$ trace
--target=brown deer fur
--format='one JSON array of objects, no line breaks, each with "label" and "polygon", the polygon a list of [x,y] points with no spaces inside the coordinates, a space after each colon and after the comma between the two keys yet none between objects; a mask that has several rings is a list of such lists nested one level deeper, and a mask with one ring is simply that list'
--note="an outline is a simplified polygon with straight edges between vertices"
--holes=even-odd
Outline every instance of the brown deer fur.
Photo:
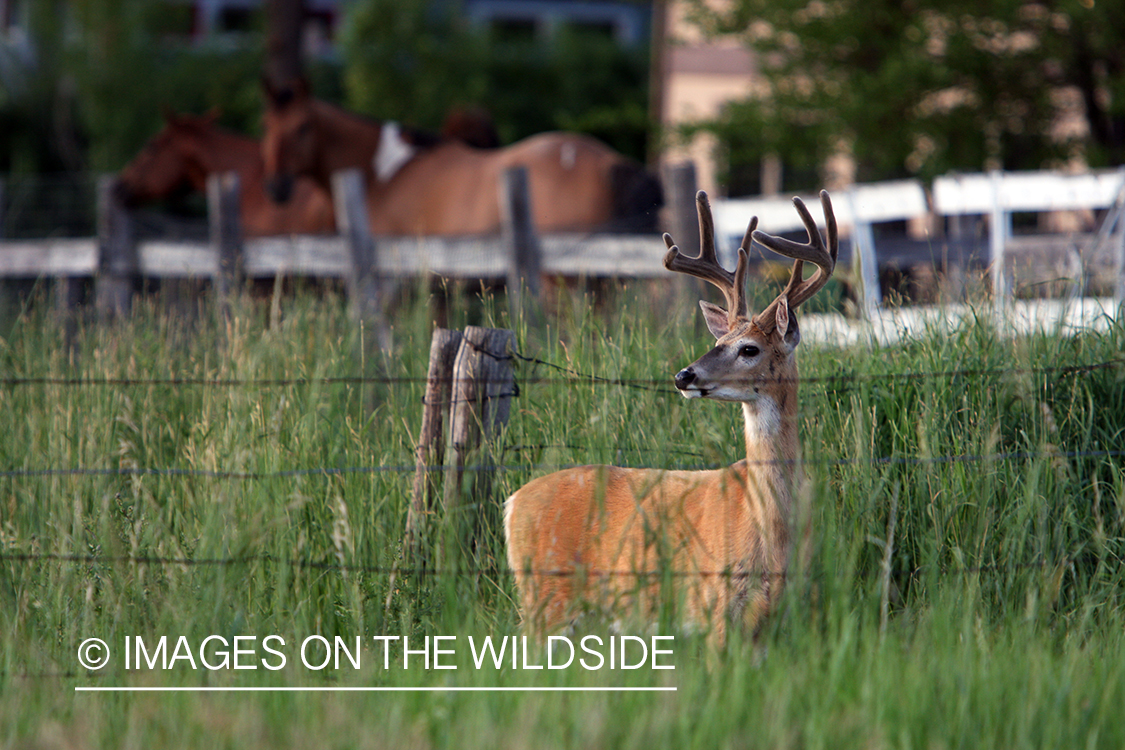
[{"label": "brown deer fur", "polygon": [[[739,402],[743,411],[746,458],[726,468],[708,471],[675,471],[589,466],[556,472],[528,482],[506,501],[504,519],[508,561],[515,574],[525,626],[540,633],[564,626],[589,606],[615,616],[633,613],[649,619],[662,600],[662,587],[670,572],[682,620],[708,628],[715,642],[724,642],[728,620],[754,633],[781,593],[788,564],[799,448],[797,417],[798,370],[795,354],[800,335],[793,309],[820,289],[834,268],[837,244],[836,227],[827,193],[821,195],[828,227],[828,249],[802,202],[794,199],[810,235],[806,246],[755,231],[756,218],[747,231],[734,274],[721,268],[716,260],[710,208],[702,191],[697,199],[703,249],[699,259],[682,258],[666,234],[669,251],[663,263],[670,269],[705,278],[725,292],[729,310],[702,301],[705,320],[718,341],[712,350],[676,375],[675,385],[685,397]],[[791,281],[773,304],[752,319],[746,311],[744,282],[750,239],[795,259]],[[802,261],[818,264],[816,276],[802,280]]]}]

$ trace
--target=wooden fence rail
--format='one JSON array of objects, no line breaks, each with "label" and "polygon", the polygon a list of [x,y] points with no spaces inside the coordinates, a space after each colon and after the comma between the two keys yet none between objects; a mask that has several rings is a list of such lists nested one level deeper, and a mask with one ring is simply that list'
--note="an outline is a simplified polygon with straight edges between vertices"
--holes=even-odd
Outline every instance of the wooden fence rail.
[{"label": "wooden fence rail", "polygon": [[[458,278],[507,278],[506,243],[498,236],[460,237],[378,237],[379,274],[386,277],[407,278],[429,273]],[[605,277],[668,277],[661,263],[666,248],[659,236],[561,234],[540,236],[542,273],[549,275]],[[270,278],[279,275],[302,275],[345,278],[352,272],[349,248],[345,237],[294,235],[246,239],[243,244],[244,273],[248,278]],[[0,278],[28,278],[65,276],[94,277],[97,269],[98,245],[94,238],[63,238],[56,239],[0,241]],[[139,275],[164,278],[217,276],[219,271],[219,259],[210,244],[187,241],[148,240],[137,243]]]},{"label": "wooden fence rail", "polygon": [[[518,294],[521,283],[533,294],[540,274],[573,277],[669,278],[661,263],[666,248],[658,235],[570,234],[538,235],[531,225],[526,180],[517,170],[507,176],[499,197],[506,223],[501,233],[490,236],[440,237],[371,237],[362,219],[362,180],[341,175],[334,182],[341,235],[239,238],[236,218],[237,180],[216,177],[209,191],[211,242],[136,241],[127,212],[117,205],[109,178],[98,181],[98,237],[81,239],[0,240],[0,278],[95,278],[98,309],[107,316],[126,309],[136,278],[215,278],[220,292],[243,277],[262,278],[297,275],[345,279],[357,311],[363,317],[378,317],[380,280],[410,278],[432,274],[450,278],[506,278]],[[862,311],[870,316],[883,302],[877,271],[880,265],[931,262],[945,252],[964,253],[957,236],[921,242],[924,247],[875,247],[873,224],[932,216],[948,217],[955,231],[964,215],[988,221],[987,259],[992,269],[996,302],[1002,307],[1014,291],[1005,274],[1005,256],[1027,239],[1011,236],[1012,213],[1080,209],[1109,211],[1097,235],[1068,238],[1072,245],[1092,243],[1100,255],[1112,255],[1119,303],[1125,300],[1125,170],[1074,175],[1045,172],[960,175],[937,178],[929,195],[917,180],[854,186],[836,196],[835,207],[847,243],[844,251],[858,254]],[[759,215],[762,227],[776,234],[801,228],[789,199],[763,197],[713,201],[720,258],[728,263],[751,215]],[[672,166],[665,176],[672,233],[685,252],[699,241],[694,209],[695,175],[691,163]],[[819,204],[811,195],[806,202],[818,218]]]},{"label": "wooden fence rail", "polygon": [[506,176],[500,196],[504,224],[499,235],[442,237],[372,237],[367,227],[363,181],[355,170],[335,174],[333,182],[339,235],[310,236],[298,235],[243,239],[238,224],[238,178],[233,174],[212,176],[208,189],[210,242],[137,240],[129,213],[118,203],[110,176],[98,181],[98,237],[77,239],[0,240],[0,278],[95,278],[98,309],[107,317],[127,311],[138,278],[214,278],[220,299],[243,278],[275,278],[281,276],[306,276],[342,279],[346,282],[355,314],[381,328],[380,281],[433,275],[471,279],[506,279],[518,291],[522,285],[535,297],[540,273],[572,277],[666,277],[661,261],[666,248],[659,235],[569,234],[538,236],[532,225],[526,171],[516,167]]}]

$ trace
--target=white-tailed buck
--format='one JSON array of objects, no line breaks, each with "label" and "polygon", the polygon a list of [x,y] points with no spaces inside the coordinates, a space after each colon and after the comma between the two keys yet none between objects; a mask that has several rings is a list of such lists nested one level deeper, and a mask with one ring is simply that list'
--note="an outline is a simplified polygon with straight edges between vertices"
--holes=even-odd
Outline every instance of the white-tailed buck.
[{"label": "white-tailed buck", "polygon": [[[756,231],[757,218],[751,221],[739,251],[736,271],[727,271],[717,262],[711,209],[703,191],[696,196],[701,235],[700,258],[684,258],[666,233],[665,268],[704,279],[718,287],[726,297],[727,309],[701,301],[707,326],[718,340],[715,348],[675,375],[675,386],[686,398],[707,398],[741,403],[745,425],[746,459],[718,471],[680,471],[590,466],[556,472],[527,483],[506,501],[504,521],[508,560],[515,574],[525,626],[542,633],[565,625],[589,605],[622,616],[638,606],[643,616],[651,616],[660,602],[662,579],[668,571],[685,610],[682,619],[709,627],[716,643],[724,642],[727,619],[754,633],[783,589],[789,556],[799,446],[797,424],[798,373],[795,355],[800,336],[794,310],[824,286],[834,269],[838,250],[837,226],[827,191],[820,194],[827,227],[827,246],[803,201],[793,199],[809,235],[806,245]],[[788,285],[767,308],[751,318],[747,309],[745,284],[749,248],[752,240],[795,260]],[[803,262],[817,265],[815,275],[803,280]]]}]

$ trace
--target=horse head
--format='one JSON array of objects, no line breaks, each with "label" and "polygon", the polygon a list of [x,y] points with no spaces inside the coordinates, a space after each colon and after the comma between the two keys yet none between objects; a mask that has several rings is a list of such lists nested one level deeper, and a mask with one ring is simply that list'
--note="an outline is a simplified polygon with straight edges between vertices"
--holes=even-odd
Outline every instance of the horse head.
[{"label": "horse head", "polygon": [[163,199],[186,185],[200,189],[206,178],[206,166],[200,156],[200,133],[212,128],[218,115],[216,110],[202,116],[178,114],[166,109],[163,114],[165,125],[120,172],[115,185],[116,194],[124,204],[131,207],[150,201]]},{"label": "horse head", "polygon": [[264,75],[262,83],[267,105],[263,117],[264,134],[262,141],[262,153],[266,190],[275,202],[286,203],[292,195],[295,178],[302,175],[312,175],[317,165],[316,115],[307,82],[302,77],[277,87]]}]

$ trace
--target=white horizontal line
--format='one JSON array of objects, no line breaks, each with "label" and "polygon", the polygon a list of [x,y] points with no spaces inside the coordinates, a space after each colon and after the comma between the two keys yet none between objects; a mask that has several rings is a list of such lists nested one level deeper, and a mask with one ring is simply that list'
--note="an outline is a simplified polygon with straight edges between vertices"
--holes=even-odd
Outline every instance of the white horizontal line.
[{"label": "white horizontal line", "polygon": [[520,687],[392,687],[370,686],[311,686],[307,687],[285,686],[248,686],[242,687],[192,686],[75,686],[75,692],[676,692],[678,687],[540,687],[536,686]]}]

